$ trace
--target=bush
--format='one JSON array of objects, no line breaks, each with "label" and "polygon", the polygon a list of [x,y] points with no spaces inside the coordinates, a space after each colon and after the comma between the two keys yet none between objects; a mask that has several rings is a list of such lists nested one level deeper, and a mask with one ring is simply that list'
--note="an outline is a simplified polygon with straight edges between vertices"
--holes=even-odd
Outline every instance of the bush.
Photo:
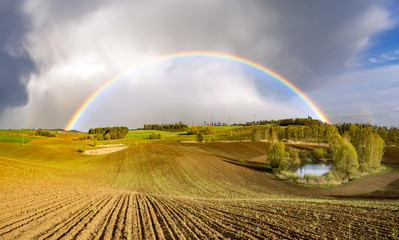
[{"label": "bush", "polygon": [[78,153],[84,153],[86,151],[86,147],[84,145],[82,148],[78,150]]},{"label": "bush", "polygon": [[188,129],[187,132],[188,135],[197,135],[201,133],[201,134],[206,135],[210,135],[215,133],[215,131],[212,125],[208,125],[206,126],[193,126]]},{"label": "bush", "polygon": [[37,136],[53,137],[56,137],[55,134],[53,134],[46,130],[40,129],[38,129],[35,134]]},{"label": "bush", "polygon": [[358,160],[358,156],[355,148],[354,147],[348,140],[344,139],[340,139],[334,147],[333,156],[333,166],[334,170],[338,172],[340,174],[345,178],[349,179],[357,174],[359,165]]},{"label": "bush", "polygon": [[311,154],[312,160],[317,162],[321,159],[326,157],[327,156],[327,152],[321,148],[316,148]]},{"label": "bush", "polygon": [[318,182],[318,176],[316,176],[310,173],[306,173],[304,176],[304,178],[308,184],[314,184]]},{"label": "bush", "polygon": [[204,142],[204,135],[202,133],[198,133],[197,136],[197,142],[201,142],[200,143]]},{"label": "bush", "polygon": [[279,171],[288,169],[289,165],[285,157],[285,146],[282,142],[278,142],[273,144],[269,154],[268,153],[268,158],[270,162],[271,167],[277,169]]},{"label": "bush", "polygon": [[152,133],[149,135],[149,139],[161,139],[162,138],[162,134]]},{"label": "bush", "polygon": [[104,135],[104,140],[110,140],[111,138],[110,134],[108,133]]},{"label": "bush", "polygon": [[298,174],[292,172],[286,171],[284,171],[284,170],[280,172],[285,178],[291,180],[295,181],[299,179],[299,178]]},{"label": "bush", "polygon": [[327,181],[331,181],[335,180],[335,177],[332,171],[329,171],[325,176],[325,177]]},{"label": "bush", "polygon": [[297,151],[289,151],[289,157],[291,161],[291,163],[299,163],[300,159],[299,161],[299,155]]}]

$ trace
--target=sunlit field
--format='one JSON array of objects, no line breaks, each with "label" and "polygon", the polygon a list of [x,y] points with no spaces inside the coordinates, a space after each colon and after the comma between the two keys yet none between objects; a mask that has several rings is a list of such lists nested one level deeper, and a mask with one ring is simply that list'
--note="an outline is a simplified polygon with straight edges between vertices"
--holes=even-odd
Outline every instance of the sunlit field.
[{"label": "sunlit field", "polygon": [[[23,134],[24,132],[7,130],[10,135],[2,135],[3,139],[9,139],[0,143],[0,168],[1,196],[0,239],[20,238],[52,239],[59,238],[113,238],[135,239],[230,238],[363,238],[396,238],[399,219],[398,209],[399,147],[387,147],[383,163],[390,166],[389,171],[362,178],[338,186],[324,187],[307,186],[278,178],[269,170],[269,163],[265,157],[270,152],[271,142],[246,141],[252,132],[251,127],[219,127],[206,143],[198,143],[193,136],[183,132],[172,132],[145,130],[130,131],[123,140],[79,140],[79,133],[60,133],[55,138],[31,137],[24,144],[13,141],[17,138],[12,134]],[[88,155],[79,151],[84,147],[88,149],[98,149],[115,144],[127,146],[124,150],[100,155]],[[235,129],[242,140],[229,140],[230,129]],[[162,134],[163,138],[150,140],[148,136],[153,132]]]}]

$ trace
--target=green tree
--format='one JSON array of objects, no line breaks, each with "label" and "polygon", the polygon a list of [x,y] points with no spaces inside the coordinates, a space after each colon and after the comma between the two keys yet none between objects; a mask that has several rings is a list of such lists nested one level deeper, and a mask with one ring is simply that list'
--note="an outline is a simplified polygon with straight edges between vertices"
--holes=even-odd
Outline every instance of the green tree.
[{"label": "green tree", "polygon": [[279,170],[279,171],[287,169],[289,166],[289,165],[285,158],[285,147],[284,143],[280,142],[278,142],[273,144],[271,149],[268,155],[268,158],[270,162],[271,167]]},{"label": "green tree", "polygon": [[383,153],[384,143],[382,139],[379,135],[377,131],[372,129],[369,125],[350,125],[349,129],[349,133],[351,140],[351,142],[355,148],[357,152],[360,169],[363,172],[367,172],[375,170],[379,168]]},{"label": "green tree", "polygon": [[111,139],[111,135],[108,133],[104,135],[104,140],[110,140]]},{"label": "green tree", "polygon": [[202,133],[198,133],[197,136],[197,142],[198,142],[202,143],[204,140],[204,135]]},{"label": "green tree", "polygon": [[356,150],[352,144],[346,139],[344,139],[340,138],[334,147],[333,154],[332,159],[333,157],[333,169],[345,178],[348,179],[357,174],[358,169],[359,165],[358,160],[358,156]]},{"label": "green tree", "polygon": [[262,133],[263,133],[262,129],[256,129],[254,128],[252,132],[252,140],[256,142],[260,142],[262,139]]}]

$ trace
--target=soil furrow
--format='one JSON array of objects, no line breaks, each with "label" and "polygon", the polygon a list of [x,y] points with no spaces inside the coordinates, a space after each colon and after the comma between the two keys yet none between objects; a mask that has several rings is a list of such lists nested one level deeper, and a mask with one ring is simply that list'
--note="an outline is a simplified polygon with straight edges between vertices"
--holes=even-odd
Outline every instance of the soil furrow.
[{"label": "soil furrow", "polygon": [[108,197],[104,196],[101,200],[97,201],[96,199],[95,204],[91,203],[88,207],[84,208],[81,208],[81,210],[76,216],[71,219],[65,224],[51,233],[50,235],[44,237],[46,238],[50,237],[59,239],[61,238],[74,236],[78,231],[86,226],[97,212],[101,210],[104,205],[109,201],[110,197]]},{"label": "soil furrow", "polygon": [[133,234],[132,231],[133,225],[133,221],[132,204],[133,194],[128,194],[128,198],[125,212],[125,216],[123,222],[122,234],[121,238],[126,239],[131,239]]},{"label": "soil furrow", "polygon": [[[204,222],[212,224],[212,228],[216,227],[221,230],[223,230],[223,236],[228,237],[245,236],[246,238],[250,238],[259,235],[259,231],[249,229],[247,224],[251,222],[238,218],[233,220],[225,217],[226,213],[220,212],[218,213],[213,211],[209,211],[207,208],[203,208],[200,210],[195,206],[184,205],[189,208],[190,208],[200,216]],[[273,232],[275,235],[283,237],[280,232]],[[228,227],[228,225],[235,227]],[[260,226],[257,226],[259,229],[260,230]],[[269,229],[263,229],[266,230],[271,230]],[[241,223],[245,222],[246,224]]]},{"label": "soil furrow", "polygon": [[[48,238],[66,226],[67,226],[77,219],[81,217],[85,210],[93,206],[93,202],[86,198],[85,201],[80,203],[81,204],[76,203],[70,210],[66,211],[66,209],[54,218],[51,219],[51,222],[54,222],[54,224],[41,227],[35,226],[33,231],[29,232],[29,234],[23,234],[28,238],[36,238],[34,239],[43,238]],[[103,199],[99,198],[95,199],[96,202]]]},{"label": "soil furrow", "polygon": [[[209,226],[199,218],[196,216],[196,212],[192,211],[188,212],[185,208],[184,210],[180,209],[180,213],[181,211],[189,220],[193,222],[202,233],[204,235],[209,237],[210,236],[219,238],[223,237],[219,232]],[[179,208],[178,204],[174,204],[174,208]]]},{"label": "soil furrow", "polygon": [[172,214],[175,218],[176,223],[181,226],[181,229],[186,232],[185,233],[188,238],[197,239],[199,239],[197,235],[198,232],[201,235],[203,235],[201,231],[197,228],[193,222],[185,217],[180,211],[176,211],[176,205],[173,205],[167,201],[162,201],[162,203],[166,210]]},{"label": "soil furrow", "polygon": [[116,203],[112,207],[109,211],[109,215],[108,215],[103,223],[103,225],[99,231],[95,239],[102,239],[107,238],[105,239],[110,239],[112,232],[109,228],[113,229],[113,224],[111,224],[111,222],[115,223],[115,220],[116,216],[114,216],[115,212],[118,212],[120,209],[123,202],[124,195],[122,194],[120,194]]},{"label": "soil furrow", "polygon": [[141,233],[142,228],[140,222],[140,218],[139,211],[137,203],[137,193],[131,195],[131,200],[132,198],[130,209],[129,207],[131,214],[128,216],[131,216],[132,224],[131,230],[132,234],[132,239],[142,239],[142,231]]},{"label": "soil furrow", "polygon": [[119,210],[114,223],[112,231],[112,239],[120,239],[123,234],[123,227],[126,223],[126,212],[128,208],[129,196],[129,194],[125,194],[123,202],[120,209]]},{"label": "soil furrow", "polygon": [[[76,201],[71,201],[59,202],[54,206],[49,207],[43,210],[37,212],[25,218],[20,219],[12,223],[10,223],[0,228],[0,236],[4,236],[4,235],[22,227],[39,219],[44,217],[49,214],[55,213],[61,209],[65,208],[66,206],[70,206],[71,204],[75,202]],[[78,201],[84,199],[82,198],[75,200]]]},{"label": "soil furrow", "polygon": [[144,227],[145,239],[158,239],[156,234],[156,230],[154,226],[153,220],[151,217],[147,204],[147,202],[144,196],[140,194],[141,195],[138,195],[140,199],[139,202],[139,207],[142,220],[143,218]]},{"label": "soil furrow", "polygon": [[[76,195],[70,195],[66,197],[65,196],[59,197],[60,196],[53,197],[53,195],[49,195],[52,197],[41,196],[34,200],[29,198],[19,199],[20,203],[16,202],[12,202],[8,204],[4,204],[3,206],[0,206],[0,209],[4,209],[0,220],[0,224],[5,221],[9,219],[14,219],[20,215],[24,214],[27,212],[34,211],[35,209],[39,209],[46,205],[50,202],[54,203],[60,200],[64,200],[70,198],[76,197]],[[26,203],[31,203],[29,204]]]},{"label": "soil furrow", "polygon": [[[49,206],[50,205],[58,205],[60,200],[52,199],[52,200],[37,203],[37,206],[33,205],[32,207],[26,208],[14,209],[7,213],[7,211],[3,216],[2,214],[2,219],[0,220],[0,224],[3,224],[9,220],[10,220],[14,221],[12,222],[16,224],[18,217],[22,222],[25,217],[26,219],[26,214],[29,213],[35,214],[35,212],[39,211],[44,208]],[[62,198],[61,201],[65,202],[70,200],[76,198],[76,195],[72,196],[68,197],[70,198]],[[8,227],[6,226],[2,226],[1,228],[0,226],[0,230],[5,227]]]},{"label": "soil furrow", "polygon": [[161,226],[165,235],[165,238],[170,239],[185,239],[183,234],[182,233],[176,226],[173,221],[168,212],[163,209],[157,199],[153,199],[155,200],[150,201],[150,203],[154,209],[159,222],[161,223]]},{"label": "soil furrow", "polygon": [[109,196],[104,204],[96,211],[94,215],[90,217],[84,225],[73,237],[75,239],[93,239],[98,233],[99,229],[103,226],[103,222],[106,218],[112,208],[117,200],[119,196]]},{"label": "soil furrow", "polygon": [[156,239],[165,239],[165,236],[160,224],[160,222],[159,222],[156,214],[153,207],[152,208],[151,199],[147,196],[145,197],[147,210],[148,215],[151,220],[155,235],[156,234]]}]

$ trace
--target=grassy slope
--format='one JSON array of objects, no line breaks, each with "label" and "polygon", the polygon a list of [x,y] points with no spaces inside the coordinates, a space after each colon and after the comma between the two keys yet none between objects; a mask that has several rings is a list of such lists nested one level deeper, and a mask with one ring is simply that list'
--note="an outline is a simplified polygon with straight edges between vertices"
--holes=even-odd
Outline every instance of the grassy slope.
[{"label": "grassy slope", "polygon": [[[267,173],[242,167],[231,163],[247,161],[253,158],[265,155],[270,147],[268,143],[245,142],[194,144],[180,144],[176,142],[176,137],[185,136],[178,133],[172,133],[162,140],[142,140],[150,131],[141,131],[129,136],[135,138],[115,141],[107,141],[107,143],[115,143],[119,142],[132,143],[128,149],[107,155],[93,156],[84,155],[76,152],[84,146],[90,148],[91,141],[70,140],[70,136],[53,138],[41,138],[32,140],[29,144],[0,143],[0,154],[3,158],[1,171],[6,175],[18,174],[23,168],[25,176],[42,169],[46,176],[50,175],[54,178],[65,179],[121,189],[154,193],[196,197],[227,198],[266,198],[277,195],[290,196],[306,196],[335,194],[336,188],[328,190],[310,189],[291,183],[277,180],[271,177]],[[394,154],[393,158],[397,157],[397,149],[393,148],[387,154]],[[175,143],[168,143],[168,138],[174,139]]]},{"label": "grassy slope", "polygon": [[23,143],[25,144],[31,141],[31,140],[37,138],[35,137],[26,136],[10,135],[0,135],[0,142],[7,143],[18,143],[22,144]]}]

